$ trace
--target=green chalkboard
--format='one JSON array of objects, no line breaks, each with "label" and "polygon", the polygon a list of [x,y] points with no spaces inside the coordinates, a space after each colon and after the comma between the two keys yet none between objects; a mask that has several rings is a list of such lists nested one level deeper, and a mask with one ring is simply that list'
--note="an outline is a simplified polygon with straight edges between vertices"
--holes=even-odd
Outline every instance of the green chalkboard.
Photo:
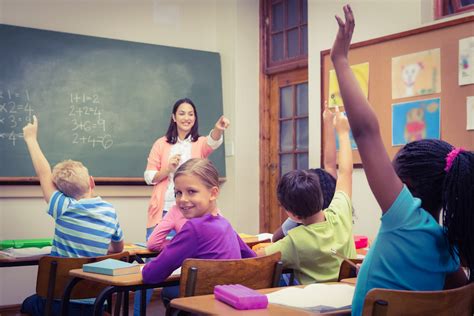
[{"label": "green chalkboard", "polygon": [[[178,98],[189,97],[196,103],[199,120],[199,133],[207,135],[223,112],[220,56],[216,53],[49,31],[0,24],[0,37],[2,45],[0,58],[0,181],[24,180],[35,175],[22,134],[22,127],[36,115],[39,121],[39,141],[46,156],[52,165],[64,159],[81,160],[89,169],[91,175],[105,180],[142,178],[149,152],[154,141],[165,134],[169,123],[172,105]],[[216,164],[221,177],[225,177],[224,145],[209,157]]]}]

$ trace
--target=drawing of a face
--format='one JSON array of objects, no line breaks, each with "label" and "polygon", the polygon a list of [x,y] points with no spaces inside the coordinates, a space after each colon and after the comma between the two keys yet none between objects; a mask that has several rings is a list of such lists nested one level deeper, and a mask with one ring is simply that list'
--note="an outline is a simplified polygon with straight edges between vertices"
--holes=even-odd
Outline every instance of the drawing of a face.
[{"label": "drawing of a face", "polygon": [[419,73],[423,68],[423,67],[422,63],[414,63],[403,66],[402,71],[402,77],[403,81],[407,87],[409,87],[413,86]]},{"label": "drawing of a face", "polygon": [[420,108],[414,108],[410,110],[409,110],[407,114],[407,122],[410,122],[423,121],[424,117],[424,110]]}]

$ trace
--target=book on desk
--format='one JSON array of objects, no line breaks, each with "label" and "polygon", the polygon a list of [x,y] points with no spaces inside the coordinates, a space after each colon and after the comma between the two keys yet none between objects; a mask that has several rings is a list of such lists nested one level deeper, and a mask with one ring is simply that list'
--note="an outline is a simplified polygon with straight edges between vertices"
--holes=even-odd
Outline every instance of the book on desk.
[{"label": "book on desk", "polygon": [[139,264],[134,263],[130,263],[114,259],[108,259],[100,261],[86,264],[83,265],[83,271],[86,272],[102,274],[114,276],[129,274],[138,273],[141,271]]}]

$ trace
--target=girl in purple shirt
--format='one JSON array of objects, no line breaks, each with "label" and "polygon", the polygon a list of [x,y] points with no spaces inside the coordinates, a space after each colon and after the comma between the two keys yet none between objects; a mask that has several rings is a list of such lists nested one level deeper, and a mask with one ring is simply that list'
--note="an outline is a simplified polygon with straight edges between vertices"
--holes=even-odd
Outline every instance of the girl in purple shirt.
[{"label": "girl in purple shirt", "polygon": [[[219,192],[219,186],[218,173],[212,162],[206,159],[195,158],[188,161],[178,168],[174,176],[176,204],[183,215],[188,220],[179,232],[163,250],[159,256],[144,266],[142,273],[144,283],[156,283],[164,281],[175,270],[182,265],[183,261],[187,258],[214,259],[234,259],[255,257],[256,255],[242,240],[234,230],[229,222],[219,214],[216,202]],[[170,291],[163,290],[164,296]]]}]

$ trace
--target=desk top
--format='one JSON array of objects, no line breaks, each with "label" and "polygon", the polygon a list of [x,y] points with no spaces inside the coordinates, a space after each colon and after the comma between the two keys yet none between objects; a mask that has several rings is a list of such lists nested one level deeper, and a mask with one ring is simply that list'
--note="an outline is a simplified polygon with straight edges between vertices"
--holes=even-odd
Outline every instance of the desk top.
[{"label": "desk top", "polygon": [[[123,275],[113,276],[95,273],[83,272],[83,269],[74,269],[69,272],[70,276],[77,277],[83,279],[92,281],[113,286],[132,286],[139,285],[143,284],[142,273],[136,273]],[[165,282],[170,282],[179,281],[180,277],[180,274],[173,274],[167,278]]]},{"label": "desk top", "polygon": [[[188,312],[209,315],[253,315],[257,316],[272,315],[283,315],[287,316],[298,315],[351,315],[351,310],[341,310],[332,312],[328,312],[320,314],[292,307],[270,303],[266,309],[244,310],[238,310],[218,300],[217,301],[212,293],[211,295],[207,295],[187,297],[178,298],[171,300],[171,307],[179,309]],[[267,294],[284,288],[269,288],[266,289],[256,290],[260,293]],[[302,284],[296,287],[303,287]]]}]

